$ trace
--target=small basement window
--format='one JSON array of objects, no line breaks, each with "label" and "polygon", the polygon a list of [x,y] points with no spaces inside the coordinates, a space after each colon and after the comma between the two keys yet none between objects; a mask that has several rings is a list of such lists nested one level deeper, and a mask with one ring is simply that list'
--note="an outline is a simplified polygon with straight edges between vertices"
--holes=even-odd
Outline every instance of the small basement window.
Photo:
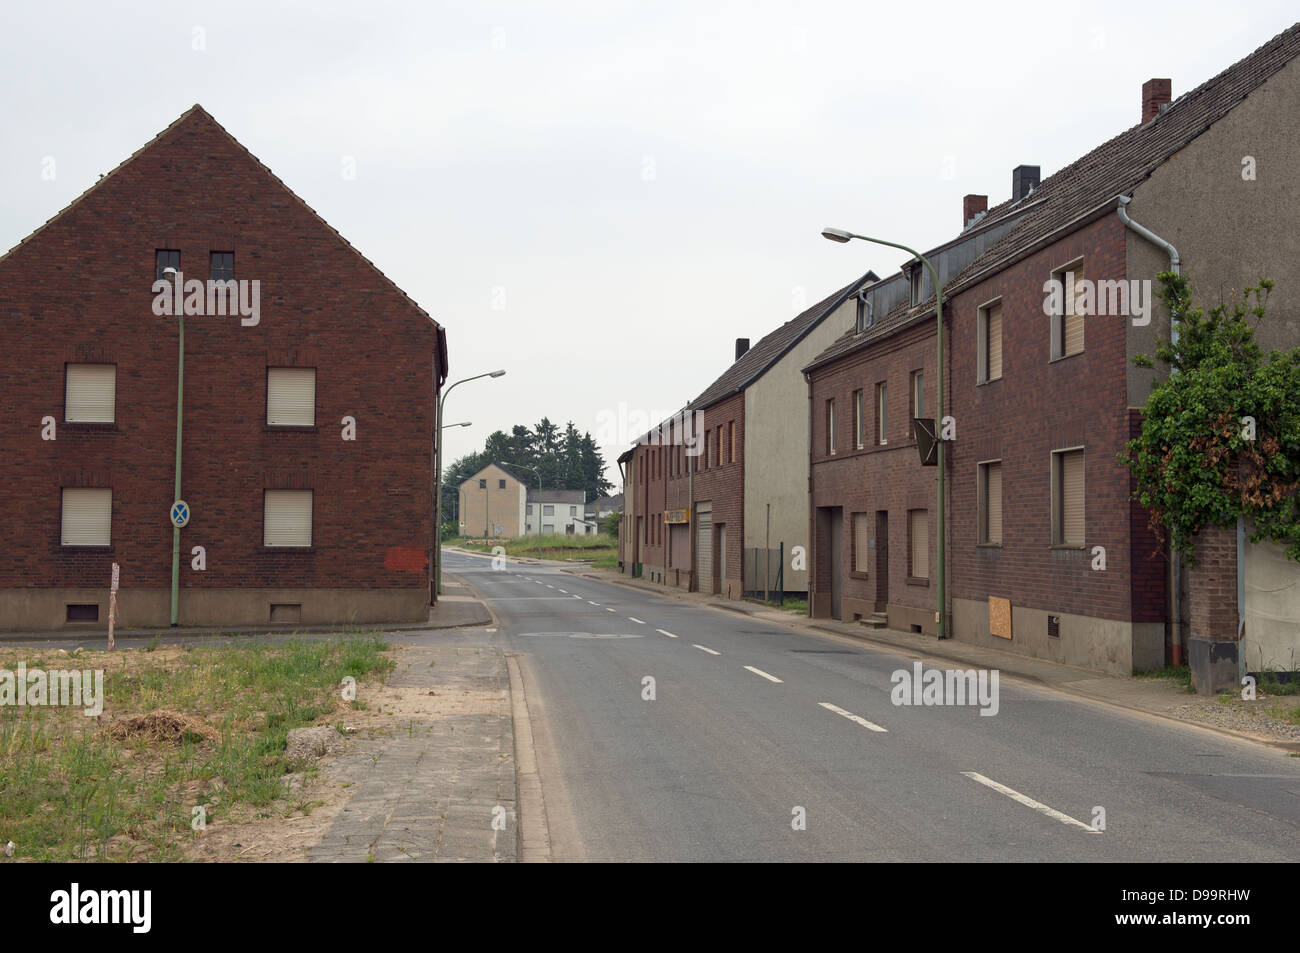
[{"label": "small basement window", "polygon": [[70,623],[81,622],[99,622],[99,604],[66,604],[66,621]]}]

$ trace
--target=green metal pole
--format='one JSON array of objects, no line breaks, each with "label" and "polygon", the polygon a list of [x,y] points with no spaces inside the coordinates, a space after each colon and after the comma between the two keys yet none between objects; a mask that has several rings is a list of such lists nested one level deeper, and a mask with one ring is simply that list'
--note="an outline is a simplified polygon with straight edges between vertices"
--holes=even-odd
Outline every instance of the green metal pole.
[{"label": "green metal pole", "polygon": [[[176,425],[176,438],[174,488],[173,501],[181,499],[182,461],[183,394],[184,372],[184,322],[183,313],[177,315],[179,332]],[[178,625],[179,590],[180,529],[174,525],[173,538],[170,625],[174,627]]]}]

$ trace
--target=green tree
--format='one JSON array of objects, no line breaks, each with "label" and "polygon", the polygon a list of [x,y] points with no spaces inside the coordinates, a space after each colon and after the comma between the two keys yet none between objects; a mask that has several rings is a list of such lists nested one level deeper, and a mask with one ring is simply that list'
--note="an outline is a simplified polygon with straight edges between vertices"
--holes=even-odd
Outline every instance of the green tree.
[{"label": "green tree", "polygon": [[[1272,281],[1264,279],[1227,304],[1219,304],[1207,312],[1194,306],[1186,276],[1160,273],[1161,296],[1178,331],[1178,342],[1159,344],[1154,358],[1175,372],[1155,384],[1144,409],[1141,433],[1120,456],[1135,478],[1134,497],[1149,511],[1151,529],[1194,563],[1194,538],[1203,526],[1232,526],[1241,515],[1254,522],[1253,542],[1267,540],[1284,545],[1289,557],[1300,561],[1300,508],[1296,494],[1300,476],[1300,348],[1262,354],[1248,319],[1264,320]],[[1134,357],[1137,366],[1154,367],[1155,363],[1147,354]]]}]

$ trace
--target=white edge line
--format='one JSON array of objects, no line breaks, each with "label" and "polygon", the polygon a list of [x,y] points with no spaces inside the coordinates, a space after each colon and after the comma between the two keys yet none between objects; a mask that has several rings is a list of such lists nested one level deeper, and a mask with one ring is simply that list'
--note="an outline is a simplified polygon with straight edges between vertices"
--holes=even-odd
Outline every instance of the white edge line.
[{"label": "white edge line", "polygon": [[833,704],[821,701],[820,706],[830,711],[840,715],[864,727],[876,732],[886,733],[887,729],[868,720],[845,710]]},{"label": "white edge line", "polygon": [[976,772],[966,770],[963,775],[987,787],[1064,824],[1077,826],[1090,833],[1103,833],[1091,826],[1069,816]]}]

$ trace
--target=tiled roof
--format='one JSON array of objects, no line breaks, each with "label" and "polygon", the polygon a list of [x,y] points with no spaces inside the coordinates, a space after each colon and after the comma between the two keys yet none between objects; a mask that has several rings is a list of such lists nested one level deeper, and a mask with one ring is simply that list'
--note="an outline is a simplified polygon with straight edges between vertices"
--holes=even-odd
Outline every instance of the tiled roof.
[{"label": "tiled roof", "polygon": [[[541,493],[541,503],[546,504],[572,504],[585,505],[585,490],[543,489]],[[527,492],[526,502],[538,502],[538,492],[535,488]]]},{"label": "tiled roof", "polygon": [[[1046,179],[1028,197],[1035,207],[1000,241],[946,282],[945,297],[1015,262],[1060,231],[1084,222],[1090,213],[1136,188],[1159,167],[1300,54],[1300,23],[1296,24],[1219,74],[1173,101],[1160,115],[1145,124],[1133,126]],[[933,317],[935,298],[914,307],[900,305],[862,333],[848,332],[809,364],[809,368],[820,366],[910,325]],[[1004,216],[1015,203],[1007,202],[989,211],[988,220]]]},{"label": "tiled roof", "polygon": [[692,409],[701,410],[744,388],[764,373],[849,296],[865,284],[879,280],[874,272],[869,272],[810,307],[761,339],[735,362],[690,404]]}]

